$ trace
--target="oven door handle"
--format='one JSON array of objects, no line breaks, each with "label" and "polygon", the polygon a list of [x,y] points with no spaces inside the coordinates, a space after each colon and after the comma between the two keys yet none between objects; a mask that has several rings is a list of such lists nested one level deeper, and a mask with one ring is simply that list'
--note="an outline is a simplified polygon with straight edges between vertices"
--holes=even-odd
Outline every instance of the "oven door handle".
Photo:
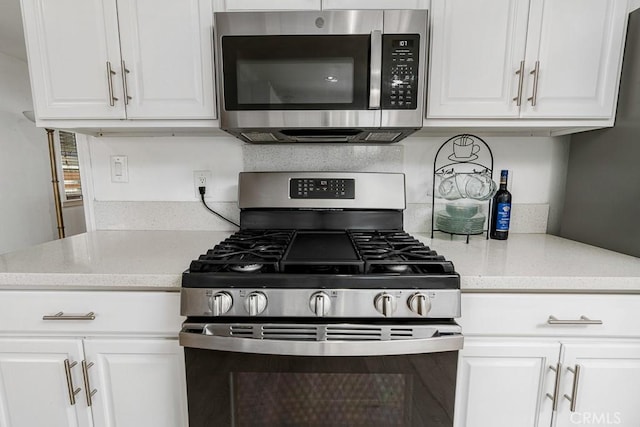
[{"label": "oven door handle", "polygon": [[301,356],[379,356],[416,354],[457,351],[463,348],[463,338],[462,334],[443,335],[436,337],[416,339],[377,341],[366,340],[358,341],[304,341],[261,339],[205,335],[201,333],[187,332],[180,332],[179,337],[180,344],[184,347],[233,352],[278,355]]}]

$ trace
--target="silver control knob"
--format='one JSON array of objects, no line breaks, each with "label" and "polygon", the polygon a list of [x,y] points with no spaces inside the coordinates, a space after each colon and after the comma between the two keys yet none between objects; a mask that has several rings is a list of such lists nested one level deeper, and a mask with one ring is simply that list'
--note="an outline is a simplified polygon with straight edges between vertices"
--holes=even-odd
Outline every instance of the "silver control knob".
[{"label": "silver control knob", "polygon": [[374,305],[377,311],[386,317],[392,316],[397,307],[396,299],[393,295],[386,293],[381,293],[376,296],[374,300]]},{"label": "silver control knob", "polygon": [[328,314],[330,310],[331,306],[331,301],[330,296],[323,292],[317,292],[312,294],[309,302],[310,310],[318,317],[322,317]]},{"label": "silver control knob", "polygon": [[415,293],[408,298],[407,303],[411,311],[423,317],[427,315],[431,308],[431,303],[430,299],[427,295],[420,293]]},{"label": "silver control knob", "polygon": [[229,293],[225,292],[218,292],[210,297],[209,304],[213,316],[220,316],[228,312],[231,308],[233,304],[233,298]]},{"label": "silver control knob", "polygon": [[267,298],[265,294],[261,292],[251,292],[246,298],[244,304],[246,309],[250,316],[256,316],[262,313],[266,309],[267,305]]}]

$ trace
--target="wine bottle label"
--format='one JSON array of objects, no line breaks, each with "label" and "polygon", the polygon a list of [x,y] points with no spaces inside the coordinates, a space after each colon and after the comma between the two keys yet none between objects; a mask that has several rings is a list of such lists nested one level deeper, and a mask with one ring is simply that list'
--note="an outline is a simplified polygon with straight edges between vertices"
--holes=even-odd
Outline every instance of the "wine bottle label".
[{"label": "wine bottle label", "polygon": [[496,231],[508,231],[509,229],[510,218],[511,204],[509,203],[498,203],[497,210]]}]

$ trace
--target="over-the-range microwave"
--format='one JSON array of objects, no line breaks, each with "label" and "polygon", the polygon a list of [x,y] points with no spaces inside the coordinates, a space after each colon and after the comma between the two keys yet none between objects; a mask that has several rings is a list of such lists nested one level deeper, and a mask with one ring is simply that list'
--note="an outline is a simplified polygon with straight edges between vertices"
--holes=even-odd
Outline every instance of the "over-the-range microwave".
[{"label": "over-the-range microwave", "polygon": [[264,143],[293,142],[369,142],[375,143],[396,142],[422,127],[426,82],[427,11],[403,10],[345,10],[340,11],[216,13],[214,26],[220,123],[222,129],[247,142]]}]

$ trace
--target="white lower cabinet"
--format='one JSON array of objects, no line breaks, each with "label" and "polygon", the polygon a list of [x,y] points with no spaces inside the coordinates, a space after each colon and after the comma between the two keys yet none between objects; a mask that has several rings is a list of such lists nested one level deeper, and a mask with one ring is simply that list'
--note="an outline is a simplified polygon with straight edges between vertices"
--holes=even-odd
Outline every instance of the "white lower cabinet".
[{"label": "white lower cabinet", "polygon": [[613,425],[627,427],[640,427],[640,329],[640,295],[570,295],[512,294],[463,294],[463,313],[461,322],[465,336],[465,347],[460,353],[456,400],[455,427],[566,427],[580,425]]},{"label": "white lower cabinet", "polygon": [[[562,400],[558,407],[556,427],[583,425],[615,425],[633,427],[640,426],[640,340],[636,342],[619,342],[613,340],[604,342],[574,343],[563,344],[564,354],[562,360],[561,390]],[[564,395],[574,400],[575,408],[571,410],[571,403]]]},{"label": "white lower cabinet", "polygon": [[179,292],[73,292],[1,291],[0,296],[0,427],[188,427],[183,351],[178,342],[177,336],[182,319],[179,315]]},{"label": "white lower cabinet", "polygon": [[460,358],[457,387],[455,427],[501,427],[550,426],[552,417],[552,403],[544,400],[546,392],[553,393],[554,373],[547,368],[551,365],[555,366],[560,352],[560,344],[550,343],[507,341],[500,341],[496,339],[467,338]]},{"label": "white lower cabinet", "polygon": [[92,425],[90,408],[80,403],[83,398],[79,393],[72,397],[71,390],[76,391],[83,380],[80,367],[83,354],[82,341],[78,339],[16,338],[0,338],[0,427],[30,427],[41,426],[64,427],[83,427]]},{"label": "white lower cabinet", "polygon": [[91,398],[95,427],[119,426],[187,427],[188,423],[183,351],[176,340],[166,340],[86,339],[84,343],[86,361],[93,364],[88,370],[88,380],[91,390],[98,391]]}]

